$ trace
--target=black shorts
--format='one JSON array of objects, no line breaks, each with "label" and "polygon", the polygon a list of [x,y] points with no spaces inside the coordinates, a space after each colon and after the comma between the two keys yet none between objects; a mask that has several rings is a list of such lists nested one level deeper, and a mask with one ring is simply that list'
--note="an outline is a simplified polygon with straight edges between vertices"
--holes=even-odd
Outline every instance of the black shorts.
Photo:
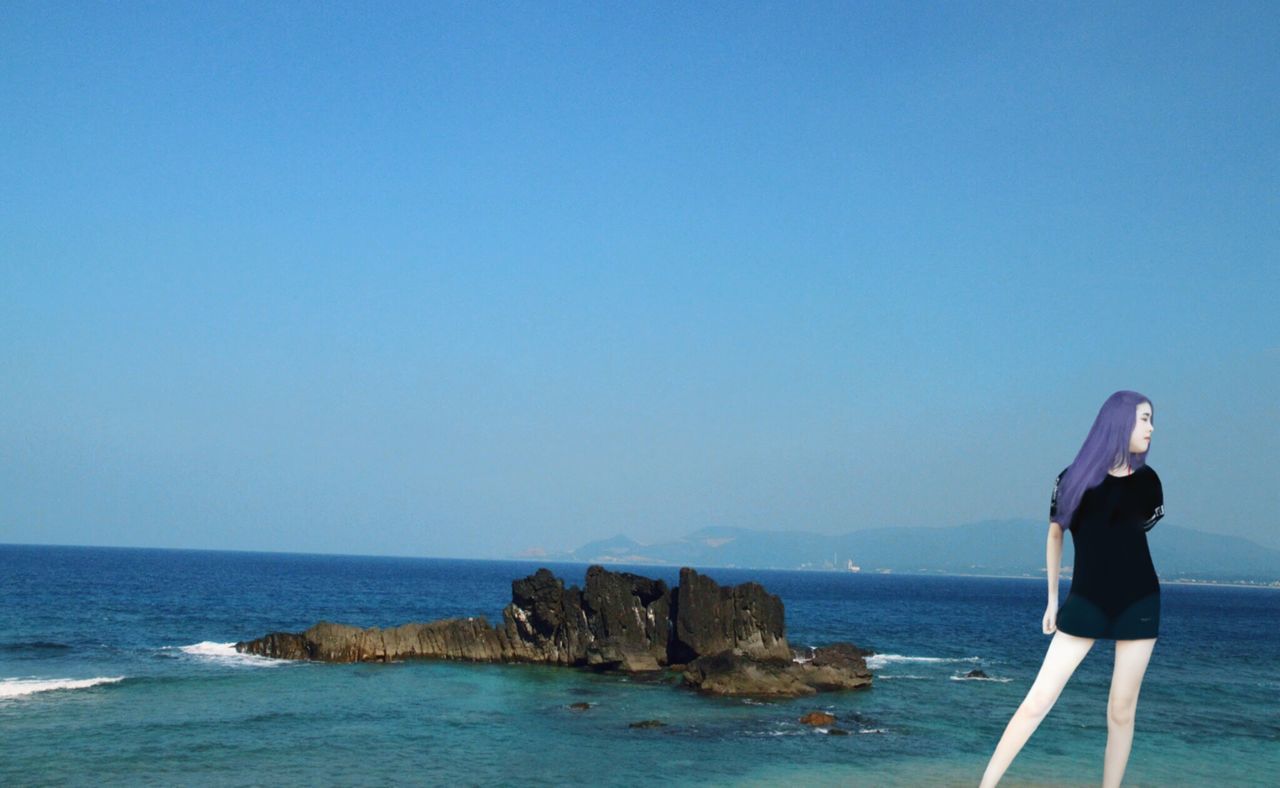
[{"label": "black shorts", "polygon": [[1058,630],[1081,637],[1123,640],[1157,638],[1160,616],[1160,593],[1156,591],[1135,601],[1115,615],[1109,615],[1100,607],[1080,594],[1070,593],[1058,610],[1056,620]]}]

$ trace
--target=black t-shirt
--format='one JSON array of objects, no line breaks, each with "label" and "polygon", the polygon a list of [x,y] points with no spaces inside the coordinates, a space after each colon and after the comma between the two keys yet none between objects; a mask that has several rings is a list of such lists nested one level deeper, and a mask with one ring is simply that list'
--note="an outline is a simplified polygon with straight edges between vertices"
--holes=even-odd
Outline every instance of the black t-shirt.
[{"label": "black t-shirt", "polygon": [[[1071,531],[1076,554],[1070,592],[1085,597],[1113,616],[1143,596],[1159,591],[1158,579],[1151,559],[1146,535],[1164,515],[1162,487],[1158,475],[1150,466],[1143,466],[1128,476],[1118,477],[1107,474],[1098,485],[1086,491],[1071,519]],[[1058,485],[1065,473],[1065,468],[1055,482],[1050,511],[1050,521],[1056,521]]]}]

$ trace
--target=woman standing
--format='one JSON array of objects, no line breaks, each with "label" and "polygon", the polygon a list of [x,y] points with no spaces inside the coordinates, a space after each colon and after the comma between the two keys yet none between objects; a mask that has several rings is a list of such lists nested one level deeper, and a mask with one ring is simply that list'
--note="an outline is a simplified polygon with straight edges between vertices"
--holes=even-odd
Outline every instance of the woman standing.
[{"label": "woman standing", "polygon": [[[1048,603],[1042,622],[1043,634],[1054,634],[1034,684],[1008,724],[985,771],[981,787],[994,786],[1054,704],[1067,681],[1097,639],[1115,640],[1115,661],[1107,709],[1108,731],[1102,786],[1120,786],[1130,753],[1138,694],[1158,634],[1161,593],[1145,535],[1163,515],[1163,494],[1158,474],[1145,462],[1154,426],[1151,400],[1134,391],[1117,391],[1106,400],[1074,461],[1058,475],[1053,489],[1047,545]],[[1060,608],[1057,603],[1064,525],[1073,535],[1075,562],[1070,592]]]}]

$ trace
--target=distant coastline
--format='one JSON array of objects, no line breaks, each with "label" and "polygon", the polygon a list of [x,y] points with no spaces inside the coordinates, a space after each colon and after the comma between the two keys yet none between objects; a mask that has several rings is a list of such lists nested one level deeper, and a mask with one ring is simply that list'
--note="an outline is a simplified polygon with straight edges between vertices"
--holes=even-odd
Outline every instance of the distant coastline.
[{"label": "distant coastline", "polygon": [[[928,575],[1045,578],[1045,531],[1039,522],[1030,519],[992,520],[942,527],[880,527],[835,534],[800,531],[763,531],[730,526],[709,526],[680,537],[642,543],[622,533],[559,552],[533,548],[511,557],[548,561],[582,561],[587,563],[742,568],[830,572],[856,571],[862,574],[901,573]],[[1158,575],[1167,582],[1224,586],[1280,587],[1280,551],[1242,538],[1206,532],[1173,524],[1163,524],[1151,548]],[[1061,561],[1061,577],[1072,576],[1074,543],[1065,546]]]},{"label": "distant coastline", "polygon": [[[1045,580],[1043,573],[1039,576],[1028,574],[993,574],[940,571],[914,571],[897,570],[887,571],[873,570],[854,573],[843,569],[790,567],[790,568],[729,565],[712,565],[690,564],[700,570],[727,569],[746,571],[778,571],[822,574],[859,575],[899,575],[917,577],[966,577],[1000,579]],[[534,564],[547,563],[616,566],[675,568],[676,564],[666,563],[621,561],[599,557],[589,561],[548,556],[540,558],[520,557],[505,559],[492,559]],[[1221,581],[1197,579],[1170,579],[1160,578],[1161,585],[1182,585],[1254,588],[1280,590],[1280,580],[1267,583],[1259,581]],[[1071,573],[1062,573],[1060,579],[1071,580]]]},{"label": "distant coastline", "polygon": [[[195,553],[232,553],[260,555],[341,557],[346,558],[384,558],[406,560],[430,560],[522,563],[546,565],[551,564],[622,566],[665,568],[678,568],[681,564],[662,562],[638,561],[620,561],[610,557],[598,557],[588,560],[560,555],[476,558],[447,556],[368,554],[188,547],[151,547],[132,545],[81,545],[38,543],[0,542],[0,547],[93,549],[190,552]],[[844,569],[752,566],[707,563],[693,561],[682,564],[700,570],[729,569],[739,571],[776,571],[852,575],[889,575],[951,577],[965,577],[1003,579],[1044,580],[1043,569],[1038,576],[1030,573],[1010,574],[969,573],[950,571],[865,570],[855,573]],[[1168,579],[1161,577],[1160,585],[1177,585],[1250,588],[1280,590],[1280,580],[1267,582],[1247,580],[1224,581],[1190,578]],[[1071,574],[1065,571],[1059,578],[1070,580]]]},{"label": "distant coastline", "polygon": [[[1234,581],[1230,582],[1194,579],[1180,579],[1176,580],[1160,578],[1160,585],[1179,585],[1239,587],[1280,590],[1280,581],[1275,581],[1268,583],[1257,581]],[[981,577],[1007,579],[1025,579],[1044,580],[1044,576],[1038,577],[1031,575],[998,575],[978,574],[944,573],[948,576]],[[1070,575],[1061,575],[1065,579],[1070,579]],[[917,575],[934,573],[911,573]]]}]

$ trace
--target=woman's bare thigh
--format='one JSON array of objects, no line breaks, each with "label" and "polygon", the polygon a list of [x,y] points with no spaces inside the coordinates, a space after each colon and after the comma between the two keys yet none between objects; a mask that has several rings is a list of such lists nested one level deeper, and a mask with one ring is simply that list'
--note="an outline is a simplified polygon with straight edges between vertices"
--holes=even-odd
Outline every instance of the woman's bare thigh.
[{"label": "woman's bare thigh", "polygon": [[1046,713],[1055,702],[1070,677],[1091,648],[1096,639],[1070,635],[1058,629],[1050,643],[1040,670],[1027,696],[1027,702],[1035,713]]}]

